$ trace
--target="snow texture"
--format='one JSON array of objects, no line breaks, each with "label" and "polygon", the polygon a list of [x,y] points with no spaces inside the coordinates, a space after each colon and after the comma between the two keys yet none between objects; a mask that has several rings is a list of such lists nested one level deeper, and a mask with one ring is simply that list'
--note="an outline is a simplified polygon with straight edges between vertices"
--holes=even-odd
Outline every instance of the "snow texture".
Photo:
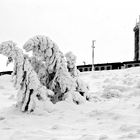
[{"label": "snow texture", "polygon": [[[0,76],[0,136],[0,140],[140,140],[140,67],[136,67],[132,68],[120,70],[99,71],[89,72],[82,72],[79,76],[81,79],[89,84],[91,94],[94,96],[94,100],[78,105],[65,101],[57,102],[54,106],[54,111],[50,113],[37,110],[29,114],[27,113],[23,113],[16,109],[14,105],[16,101],[14,97],[10,97],[15,95],[17,91],[13,87],[11,81],[11,75],[6,75]],[[115,96],[118,94],[120,96]]]}]

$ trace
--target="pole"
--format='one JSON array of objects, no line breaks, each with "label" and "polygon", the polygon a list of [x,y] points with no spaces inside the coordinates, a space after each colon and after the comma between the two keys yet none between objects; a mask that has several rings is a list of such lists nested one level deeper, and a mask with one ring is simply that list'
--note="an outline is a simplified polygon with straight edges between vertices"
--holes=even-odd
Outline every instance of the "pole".
[{"label": "pole", "polygon": [[139,19],[138,26],[139,30],[137,31],[139,32],[138,37],[139,38],[138,41],[138,48],[139,52],[137,53],[139,53],[138,60],[140,60],[140,16],[139,14]]},{"label": "pole", "polygon": [[95,48],[94,44],[95,40],[92,41],[92,47],[91,45],[92,49],[92,71],[94,71],[94,48]]}]

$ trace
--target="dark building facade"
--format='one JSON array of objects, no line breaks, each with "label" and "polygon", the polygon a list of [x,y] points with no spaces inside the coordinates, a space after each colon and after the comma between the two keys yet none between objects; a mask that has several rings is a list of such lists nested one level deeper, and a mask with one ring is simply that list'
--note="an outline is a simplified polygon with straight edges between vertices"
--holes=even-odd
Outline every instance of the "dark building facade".
[{"label": "dark building facade", "polygon": [[6,75],[11,75],[12,71],[2,71],[4,72],[0,72],[0,76],[3,75],[8,74]]},{"label": "dark building facade", "polygon": [[[109,63],[95,64],[94,66],[94,70],[97,71],[108,70],[123,69],[132,67],[136,67],[140,66],[140,60],[138,61],[129,61],[121,62]],[[77,66],[77,69],[81,72],[88,71],[92,71],[92,65],[90,64],[88,65],[81,65]]]},{"label": "dark building facade", "polygon": [[140,20],[137,24],[136,22],[136,25],[133,30],[134,32],[134,61],[136,61],[140,60],[140,32],[139,34],[140,30]]}]

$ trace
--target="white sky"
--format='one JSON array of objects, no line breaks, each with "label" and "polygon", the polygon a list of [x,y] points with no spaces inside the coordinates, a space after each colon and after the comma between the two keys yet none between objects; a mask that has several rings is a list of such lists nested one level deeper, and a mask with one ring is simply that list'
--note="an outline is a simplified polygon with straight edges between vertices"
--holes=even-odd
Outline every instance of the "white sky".
[{"label": "white sky", "polygon": [[[0,0],[0,42],[11,40],[16,42],[21,49],[22,46],[27,40],[35,35],[45,35],[49,37],[59,46],[60,50],[64,53],[71,51],[77,56],[77,64],[83,64],[83,60],[88,64],[92,63],[91,54],[91,50],[92,40],[96,40],[95,47],[95,63],[101,63],[125,61],[133,60],[134,56],[134,36],[133,29],[136,23],[136,19],[140,13],[140,0]],[[5,70],[11,69],[11,67],[6,68],[5,65],[6,61],[6,57],[0,55],[0,71]]]}]

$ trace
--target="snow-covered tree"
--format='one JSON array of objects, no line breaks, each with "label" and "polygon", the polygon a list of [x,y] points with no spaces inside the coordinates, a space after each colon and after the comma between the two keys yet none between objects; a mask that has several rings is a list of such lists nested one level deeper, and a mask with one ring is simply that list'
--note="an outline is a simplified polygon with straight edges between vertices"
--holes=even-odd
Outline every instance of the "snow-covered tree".
[{"label": "snow-covered tree", "polygon": [[[70,73],[68,71],[63,53],[60,51],[58,47],[52,40],[45,36],[43,36],[39,35],[41,36],[36,36],[30,39],[25,43],[23,47],[27,52],[32,51],[33,53],[33,58],[34,58],[39,62],[40,60],[43,65],[44,63],[44,67],[43,69],[44,73],[42,73],[44,78],[44,75],[47,75],[47,83],[46,87],[53,91],[54,91],[54,95],[52,99],[52,100],[55,104],[58,101],[62,100],[66,100],[78,103],[85,102],[86,98],[83,96],[78,92],[76,90],[77,85],[75,81],[72,77]],[[39,78],[42,82],[43,81],[40,74]],[[36,64],[33,66],[35,70],[37,65]]]},{"label": "snow-covered tree", "polygon": [[76,66],[76,56],[71,52],[66,53],[65,55],[67,62],[67,66],[68,70],[75,81],[76,85],[76,91],[80,93],[81,95],[86,97],[88,100],[89,96],[89,92],[88,94],[89,87],[85,82],[80,79],[79,74],[80,73]]},{"label": "snow-covered tree", "polygon": [[78,77],[80,72],[79,71],[76,66],[76,56],[71,52],[66,53],[65,55],[67,62],[67,66],[68,70],[73,78]]},{"label": "snow-covered tree", "polygon": [[52,96],[54,93],[41,84],[36,73],[33,68],[27,56],[23,54],[22,50],[19,48],[15,46],[17,45],[13,42],[11,41],[7,41],[0,44],[0,54],[2,54],[8,57],[8,61],[7,64],[8,64],[13,61],[14,63],[14,69],[12,74],[12,78],[14,83],[14,87],[18,90],[17,99],[17,106],[23,111],[29,111],[29,112],[33,111],[37,108],[39,108],[40,102],[44,104],[48,103],[47,102],[51,103],[49,100],[49,96]]}]

